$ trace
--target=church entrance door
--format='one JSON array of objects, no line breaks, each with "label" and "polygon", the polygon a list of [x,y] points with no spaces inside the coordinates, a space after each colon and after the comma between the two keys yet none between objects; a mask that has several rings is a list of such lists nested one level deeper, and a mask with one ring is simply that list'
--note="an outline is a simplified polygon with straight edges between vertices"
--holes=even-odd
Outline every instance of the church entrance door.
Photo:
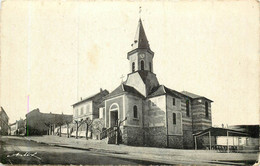
[{"label": "church entrance door", "polygon": [[116,122],[118,118],[118,110],[112,110],[114,111],[110,111],[110,127],[112,127],[116,126]]}]

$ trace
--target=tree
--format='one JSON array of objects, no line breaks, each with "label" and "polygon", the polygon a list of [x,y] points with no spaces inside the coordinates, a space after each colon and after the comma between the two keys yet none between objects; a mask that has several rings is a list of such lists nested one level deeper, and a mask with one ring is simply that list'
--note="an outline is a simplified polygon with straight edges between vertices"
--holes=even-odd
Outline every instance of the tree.
[{"label": "tree", "polygon": [[52,135],[51,134],[50,131],[51,133],[50,128],[51,124],[52,123],[48,122],[43,123],[49,128],[47,132],[48,135]]},{"label": "tree", "polygon": [[84,123],[83,119],[79,120],[81,121],[74,120],[74,121],[76,124],[76,137],[74,138],[78,139],[78,130],[80,126]]},{"label": "tree", "polygon": [[87,118],[86,119],[84,122],[86,123],[86,138],[88,141],[88,135],[89,127],[92,125],[93,121],[91,119]]},{"label": "tree", "polygon": [[59,127],[59,135],[61,138],[61,126],[65,123],[65,119],[63,115],[62,115],[58,117],[57,124]]},{"label": "tree", "polygon": [[61,130],[62,126],[66,124],[67,126],[67,134],[69,138],[69,133],[68,129],[69,123],[72,121],[64,116],[66,115],[63,115],[63,114],[59,116],[57,122],[58,127],[59,125],[59,135],[61,138]]},{"label": "tree", "polygon": [[102,119],[94,119],[91,126],[92,132],[96,134],[99,134],[99,138],[100,140],[100,135],[102,132],[104,128],[104,120]]},{"label": "tree", "polygon": [[116,122],[116,136],[115,140],[116,138],[115,143],[117,145],[119,145],[119,141],[120,131],[120,126],[123,122],[127,120],[127,118],[126,116],[124,120],[117,119]]},{"label": "tree", "polygon": [[69,131],[69,122],[66,122],[67,130],[67,137],[68,139],[70,134]]}]

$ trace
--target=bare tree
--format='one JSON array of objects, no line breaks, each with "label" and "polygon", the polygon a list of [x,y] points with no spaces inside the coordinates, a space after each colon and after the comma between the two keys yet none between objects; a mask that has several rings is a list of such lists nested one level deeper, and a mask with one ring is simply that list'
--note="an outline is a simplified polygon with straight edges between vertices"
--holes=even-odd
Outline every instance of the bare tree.
[{"label": "bare tree", "polygon": [[50,134],[51,136],[50,129],[51,123],[49,122],[45,122],[44,124],[49,128],[47,132],[49,136]]},{"label": "bare tree", "polygon": [[119,145],[119,141],[120,131],[120,127],[123,122],[127,120],[127,118],[126,116],[124,120],[117,119],[116,124],[116,131],[115,144],[118,145]]},{"label": "bare tree", "polygon": [[59,117],[57,123],[57,124],[59,127],[59,135],[61,138],[61,126],[65,123],[65,119],[63,115],[62,115],[60,116]]},{"label": "bare tree", "polygon": [[86,139],[88,139],[88,133],[89,129],[91,126],[93,122],[90,118],[86,118],[85,120],[81,119],[80,121],[75,120],[76,126],[76,140],[78,137],[78,130],[81,125],[85,123],[86,125]]},{"label": "bare tree", "polygon": [[74,120],[74,121],[76,124],[76,137],[74,138],[78,139],[78,130],[80,126],[84,123],[83,119],[79,120],[81,121]]},{"label": "bare tree", "polygon": [[88,141],[88,135],[89,127],[92,125],[93,121],[91,119],[87,118],[86,119],[84,122],[86,123],[86,138]]}]

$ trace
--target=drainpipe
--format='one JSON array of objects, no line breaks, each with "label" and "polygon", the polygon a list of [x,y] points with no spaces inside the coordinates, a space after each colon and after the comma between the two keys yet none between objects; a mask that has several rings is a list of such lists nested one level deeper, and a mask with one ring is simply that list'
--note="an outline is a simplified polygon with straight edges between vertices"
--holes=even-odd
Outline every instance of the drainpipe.
[{"label": "drainpipe", "polygon": [[166,103],[165,105],[166,107],[166,139],[167,137],[166,142],[166,147],[169,147],[169,143],[168,132],[168,119],[167,106],[167,95],[165,95],[166,101],[165,99]]}]

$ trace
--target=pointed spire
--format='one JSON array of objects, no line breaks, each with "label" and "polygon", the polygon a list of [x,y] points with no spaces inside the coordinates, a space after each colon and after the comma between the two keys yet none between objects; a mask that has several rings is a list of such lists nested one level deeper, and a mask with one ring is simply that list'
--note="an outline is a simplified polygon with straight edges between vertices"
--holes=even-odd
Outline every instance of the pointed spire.
[{"label": "pointed spire", "polygon": [[132,45],[132,48],[133,50],[138,48],[149,49],[150,49],[149,47],[149,43],[146,36],[143,26],[141,19],[140,17],[138,24],[136,33],[135,37],[134,42]]}]

